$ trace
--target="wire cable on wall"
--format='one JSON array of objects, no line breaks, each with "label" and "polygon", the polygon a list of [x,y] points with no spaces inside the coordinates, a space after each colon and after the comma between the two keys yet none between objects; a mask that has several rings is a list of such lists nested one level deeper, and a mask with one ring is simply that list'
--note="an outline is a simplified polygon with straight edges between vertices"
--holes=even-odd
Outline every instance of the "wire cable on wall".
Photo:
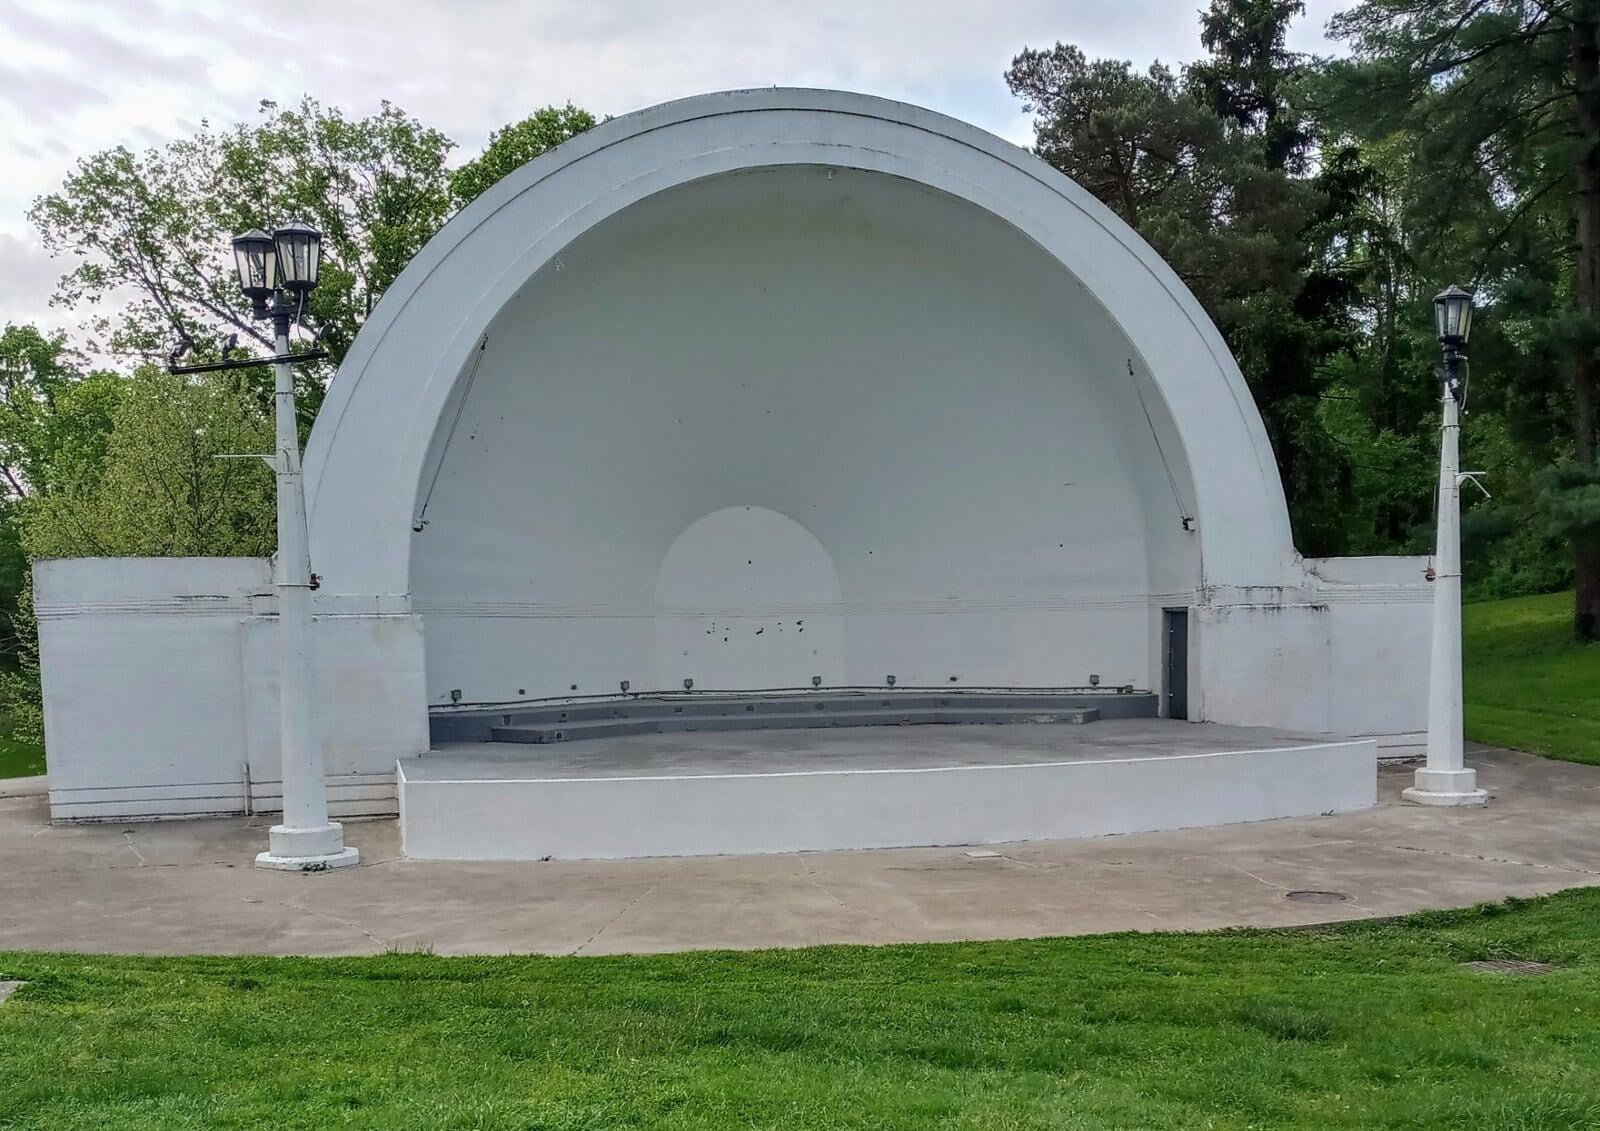
[{"label": "wire cable on wall", "polygon": [[462,416],[486,348],[488,334],[484,334],[479,340],[470,370],[462,388],[450,425],[440,449],[427,489],[420,506],[414,514],[412,528],[414,532],[420,532],[427,524],[425,515],[444,463],[445,458]]},{"label": "wire cable on wall", "polygon": [[1174,499],[1184,530],[1192,529],[1193,517],[1185,506],[1177,481],[1154,424],[1137,377],[1131,357],[1127,362],[1128,376],[1134,378],[1133,386],[1154,442]]}]

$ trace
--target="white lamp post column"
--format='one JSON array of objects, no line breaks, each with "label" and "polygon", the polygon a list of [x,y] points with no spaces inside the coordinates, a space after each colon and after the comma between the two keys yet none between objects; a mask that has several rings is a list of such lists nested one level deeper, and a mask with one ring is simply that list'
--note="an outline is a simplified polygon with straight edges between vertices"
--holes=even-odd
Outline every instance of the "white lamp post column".
[{"label": "white lamp post column", "polygon": [[[280,650],[279,679],[281,772],[283,796],[283,821],[269,830],[269,850],[256,855],[257,867],[293,871],[317,871],[358,864],[358,849],[344,845],[342,826],[328,818],[324,757],[314,726],[311,654],[312,605],[310,561],[289,338],[290,325],[305,294],[316,285],[320,235],[304,224],[290,224],[274,233],[272,251],[264,251],[262,233],[250,233],[234,241],[245,291],[257,305],[258,316],[271,315],[274,329],[275,410],[278,549],[276,564]],[[253,248],[266,256],[246,270],[245,257]],[[271,309],[264,305],[270,293]]]},{"label": "white lamp post column", "polygon": [[1441,341],[1445,345],[1446,371],[1443,396],[1437,510],[1427,755],[1426,765],[1415,772],[1414,784],[1401,794],[1406,800],[1429,805],[1463,806],[1485,804],[1488,794],[1476,786],[1476,771],[1464,765],[1461,635],[1460,474],[1459,466],[1460,352],[1470,328],[1471,296],[1454,286],[1435,299]]}]

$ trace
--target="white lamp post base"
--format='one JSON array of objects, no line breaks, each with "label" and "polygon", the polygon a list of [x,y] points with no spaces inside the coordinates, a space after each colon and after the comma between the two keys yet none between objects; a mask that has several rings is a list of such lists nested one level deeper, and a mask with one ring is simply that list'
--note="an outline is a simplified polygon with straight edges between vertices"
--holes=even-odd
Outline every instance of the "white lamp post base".
[{"label": "white lamp post base", "polygon": [[284,871],[316,872],[357,865],[359,861],[359,851],[354,847],[346,847],[338,853],[306,857],[281,857],[265,851],[256,855],[255,864],[256,868]]},{"label": "white lamp post base", "polygon": [[1472,806],[1485,804],[1489,798],[1486,791],[1476,787],[1476,771],[1471,769],[1449,770],[1435,770],[1420,768],[1415,772],[1414,785],[1402,791],[1402,799],[1418,804],[1438,806]]},{"label": "white lamp post base", "polygon": [[355,847],[344,845],[342,826],[335,821],[325,825],[305,828],[282,825],[272,826],[269,835],[269,851],[259,853],[255,859],[255,867],[283,871],[322,871],[356,865],[359,861],[359,851]]}]

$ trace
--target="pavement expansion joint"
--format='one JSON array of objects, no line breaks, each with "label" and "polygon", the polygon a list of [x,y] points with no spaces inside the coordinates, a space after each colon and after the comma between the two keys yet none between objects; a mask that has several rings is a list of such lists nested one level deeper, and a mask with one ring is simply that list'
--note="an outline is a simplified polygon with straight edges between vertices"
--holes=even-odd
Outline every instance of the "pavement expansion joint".
[{"label": "pavement expansion joint", "polygon": [[1453,852],[1447,850],[1413,845],[1398,844],[1386,846],[1373,845],[1372,847],[1388,847],[1396,850],[1441,856],[1450,858],[1471,860],[1584,875],[1600,875],[1600,869],[1587,868],[1576,865],[1564,865],[1469,853]]},{"label": "pavement expansion joint", "polygon": [[659,886],[658,884],[651,884],[621,908],[608,920],[595,931],[582,943],[571,951],[570,955],[576,955],[592,944],[607,930]]},{"label": "pavement expansion joint", "polygon": [[319,917],[361,933],[370,941],[382,949],[387,949],[390,944],[358,923],[344,919],[331,913],[290,901],[245,898],[242,902],[253,904],[268,904]]}]

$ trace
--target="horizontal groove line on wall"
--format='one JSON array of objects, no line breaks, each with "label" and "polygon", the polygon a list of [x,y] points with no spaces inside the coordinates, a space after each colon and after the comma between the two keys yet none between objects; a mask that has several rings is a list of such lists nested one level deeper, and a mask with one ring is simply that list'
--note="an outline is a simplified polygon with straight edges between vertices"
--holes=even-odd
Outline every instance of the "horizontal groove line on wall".
[{"label": "horizontal groove line on wall", "polygon": [[[80,617],[150,615],[161,616],[180,615],[198,617],[233,617],[272,620],[276,618],[275,599],[270,597],[229,603],[201,604],[178,600],[139,602],[104,602],[38,607],[35,611],[38,620],[68,620]],[[414,614],[409,610],[375,610],[361,607],[343,608],[335,606],[315,609],[314,620],[340,620],[349,619],[372,620],[406,620]]]},{"label": "horizontal groove line on wall", "polygon": [[36,607],[35,613],[38,620],[52,620],[88,616],[140,615],[233,616],[251,615],[252,607],[248,601],[233,601],[210,603],[179,601],[150,601],[146,602],[108,602]]},{"label": "horizontal groove line on wall", "polygon": [[417,601],[417,610],[423,614],[487,618],[584,619],[643,619],[714,616],[741,618],[784,616],[898,615],[1002,611],[1063,611],[1109,609],[1142,609],[1193,602],[1192,592],[1161,594],[1118,594],[1025,598],[959,598],[915,601],[786,603],[765,605],[655,606],[620,604],[562,605],[533,602]]},{"label": "horizontal groove line on wall", "polygon": [[[112,787],[53,787],[48,791],[52,807],[115,805],[125,803],[228,800],[241,805],[244,797],[244,781],[236,780],[231,782],[181,783]],[[395,775],[391,773],[328,776],[328,796],[360,799],[364,797],[381,798],[394,795]],[[251,782],[252,800],[268,797],[281,797],[281,781],[256,779]]]}]

